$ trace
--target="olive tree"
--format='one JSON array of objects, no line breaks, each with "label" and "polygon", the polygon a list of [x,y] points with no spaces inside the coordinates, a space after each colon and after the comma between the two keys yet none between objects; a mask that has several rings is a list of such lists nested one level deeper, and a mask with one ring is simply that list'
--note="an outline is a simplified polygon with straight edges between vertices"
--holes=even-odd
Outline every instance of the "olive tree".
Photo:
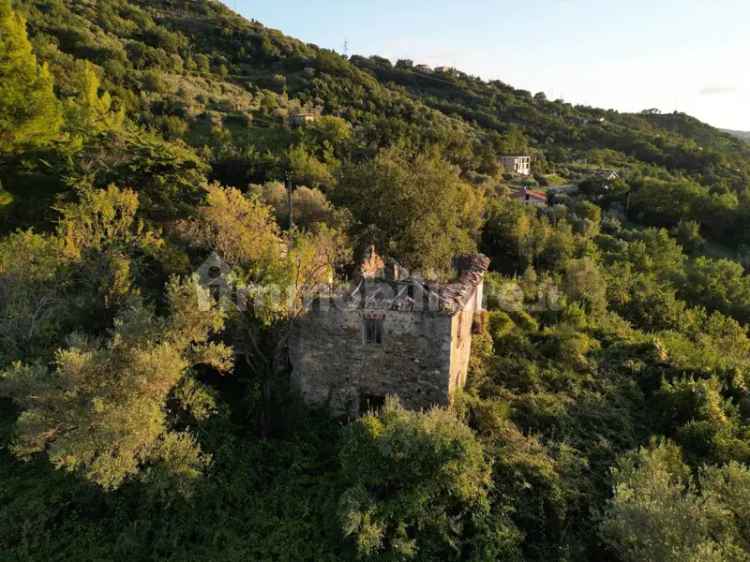
[{"label": "olive tree", "polygon": [[158,465],[177,475],[181,485],[198,475],[209,461],[209,456],[202,452],[193,435],[187,430],[178,431],[172,425],[167,401],[171,398],[195,397],[197,393],[175,393],[196,365],[206,364],[224,373],[232,368],[231,349],[209,339],[223,328],[223,313],[217,308],[202,312],[196,303],[202,289],[197,283],[173,278],[167,288],[169,316],[161,317],[137,298],[119,314],[107,338],[93,338],[74,333],[67,346],[56,351],[52,370],[41,364],[15,363],[0,374],[0,393],[10,397],[21,407],[11,451],[22,460],[44,454],[56,468],[77,473],[107,489],[117,488],[129,477],[139,475],[146,465]]}]

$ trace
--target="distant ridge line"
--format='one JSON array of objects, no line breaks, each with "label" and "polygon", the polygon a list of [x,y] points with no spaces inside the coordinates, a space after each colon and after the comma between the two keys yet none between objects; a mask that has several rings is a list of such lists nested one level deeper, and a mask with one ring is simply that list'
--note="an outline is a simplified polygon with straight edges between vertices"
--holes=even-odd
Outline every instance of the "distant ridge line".
[{"label": "distant ridge line", "polygon": [[721,129],[722,131],[732,135],[738,138],[747,142],[750,142],[750,131],[743,131],[727,129]]}]

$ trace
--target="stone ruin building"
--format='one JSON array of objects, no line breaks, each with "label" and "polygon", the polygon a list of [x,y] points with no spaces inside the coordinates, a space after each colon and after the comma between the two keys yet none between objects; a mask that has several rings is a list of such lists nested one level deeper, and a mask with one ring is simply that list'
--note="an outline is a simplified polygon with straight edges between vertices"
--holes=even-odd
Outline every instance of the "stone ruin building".
[{"label": "stone ruin building", "polygon": [[387,395],[397,395],[405,407],[417,410],[450,403],[456,390],[462,388],[466,381],[472,335],[481,329],[483,280],[490,260],[482,255],[459,256],[454,259],[455,279],[445,283],[427,282],[412,276],[394,262],[386,262],[371,249],[347,290],[315,301],[296,325],[290,344],[290,358],[292,366],[292,386],[309,406],[329,409],[330,414],[356,416],[381,405]]}]

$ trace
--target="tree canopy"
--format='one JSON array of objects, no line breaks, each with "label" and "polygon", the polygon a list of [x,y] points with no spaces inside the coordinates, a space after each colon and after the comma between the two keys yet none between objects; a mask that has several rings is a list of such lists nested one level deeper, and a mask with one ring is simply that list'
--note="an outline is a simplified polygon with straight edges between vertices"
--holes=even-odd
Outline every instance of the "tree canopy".
[{"label": "tree canopy", "polygon": [[[0,0],[0,552],[11,560],[162,560],[166,561],[517,560],[747,560],[749,555],[750,374],[750,145],[682,113],[627,113],[572,104],[444,67],[432,69],[415,61],[340,55],[244,19],[221,3],[174,0]],[[358,420],[332,419],[305,406],[290,387],[290,342],[316,296],[351,280],[361,250],[371,245],[428,279],[450,277],[454,254],[481,251],[492,260],[484,281],[485,310],[474,317],[467,384],[446,407],[408,412],[393,399]],[[521,178],[501,166],[503,155],[529,155],[533,175]],[[525,188],[534,192],[533,206],[521,196]]]},{"label": "tree canopy", "polygon": [[46,64],[39,64],[27,35],[25,18],[12,9],[10,0],[1,0],[0,5],[0,152],[14,152],[25,147],[41,146],[55,139],[62,124],[62,114],[60,105],[53,91],[53,79]]},{"label": "tree canopy", "polygon": [[472,252],[476,247],[476,240],[482,220],[483,193],[460,178],[457,169],[436,153],[419,154],[413,157],[396,148],[380,152],[373,160],[351,166],[344,171],[334,194],[334,201],[350,210],[355,222],[355,230],[363,246],[374,242],[385,254],[394,256],[406,266],[426,273],[443,272],[450,267],[451,259],[455,254]]}]

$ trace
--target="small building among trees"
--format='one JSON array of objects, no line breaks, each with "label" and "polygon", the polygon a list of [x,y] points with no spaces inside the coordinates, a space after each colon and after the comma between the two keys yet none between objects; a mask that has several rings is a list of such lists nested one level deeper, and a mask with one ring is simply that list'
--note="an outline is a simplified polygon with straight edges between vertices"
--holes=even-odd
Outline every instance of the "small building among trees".
[{"label": "small building among trees", "polygon": [[292,127],[300,127],[306,125],[306,124],[315,122],[319,116],[316,112],[308,111],[300,111],[302,112],[294,113],[290,114],[288,118],[289,125]]},{"label": "small building among trees", "polygon": [[508,173],[516,174],[524,176],[530,175],[531,171],[531,157],[522,155],[514,156],[512,155],[500,156],[500,161],[502,165]]},{"label": "small building among trees", "polygon": [[448,282],[427,282],[412,275],[393,261],[385,261],[371,249],[359,268],[353,283],[345,291],[316,299],[296,325],[290,341],[290,358],[292,365],[292,386],[309,406],[326,408],[334,415],[356,416],[382,404],[387,395],[397,395],[405,406],[411,409],[421,409],[450,403],[456,391],[465,385],[470,354],[472,334],[481,328],[483,281],[490,260],[482,255],[465,255],[454,258],[455,278]]},{"label": "small building among trees", "polygon": [[619,175],[617,171],[613,170],[604,169],[600,169],[595,171],[592,176],[593,178],[602,180],[611,181],[615,181],[619,179]]},{"label": "small building among trees", "polygon": [[529,189],[526,187],[511,193],[511,198],[512,198],[525,204],[541,207],[545,207],[548,203],[548,199],[546,194],[542,192]]}]

